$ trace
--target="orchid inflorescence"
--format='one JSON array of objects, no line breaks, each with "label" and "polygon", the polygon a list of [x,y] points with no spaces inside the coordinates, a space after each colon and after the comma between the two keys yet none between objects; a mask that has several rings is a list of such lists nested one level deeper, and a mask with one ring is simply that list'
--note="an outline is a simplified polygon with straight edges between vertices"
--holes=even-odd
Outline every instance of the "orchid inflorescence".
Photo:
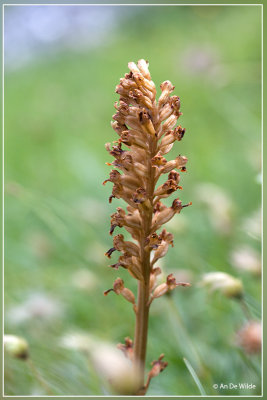
[{"label": "orchid inflorescence", "polygon": [[[130,70],[115,88],[120,97],[119,101],[115,102],[116,112],[113,116],[112,127],[119,137],[113,144],[107,143],[106,148],[110,155],[114,157],[114,161],[107,164],[116,168],[111,170],[109,178],[102,183],[113,182],[113,187],[109,202],[115,198],[124,200],[127,204],[126,210],[120,207],[111,216],[110,234],[112,235],[117,227],[125,228],[135,242],[125,240],[121,233],[113,237],[113,247],[106,252],[106,256],[110,258],[113,252],[118,251],[122,253],[116,263],[110,266],[115,269],[121,267],[127,269],[132,277],[138,281],[138,297],[137,302],[132,291],[124,286],[124,282],[121,278],[116,279],[112,288],[104,292],[105,296],[112,291],[122,296],[132,304],[136,317],[136,324],[134,341],[126,337],[125,345],[119,347],[130,357],[139,372],[140,378],[137,393],[145,393],[151,378],[157,375],[168,365],[162,361],[163,355],[153,363],[145,385],[144,377],[149,309],[152,301],[179,286],[190,286],[189,283],[177,282],[173,274],[168,275],[165,282],[157,286],[157,278],[161,271],[156,264],[158,260],[166,255],[169,246],[173,246],[173,235],[164,229],[158,234],[158,230],[191,203],[183,204],[179,198],[174,199],[169,208],[161,201],[180,189],[180,172],[186,171],[187,157],[179,155],[173,160],[169,161],[164,157],[172,148],[176,141],[181,141],[185,133],[185,129],[180,126],[175,126],[180,116],[180,97],[171,95],[175,87],[168,80],[160,84],[161,94],[157,102],[155,85],[151,78],[147,62],[142,59],[136,64],[131,61],[128,65]],[[167,174],[166,182],[156,187],[159,178]]]}]

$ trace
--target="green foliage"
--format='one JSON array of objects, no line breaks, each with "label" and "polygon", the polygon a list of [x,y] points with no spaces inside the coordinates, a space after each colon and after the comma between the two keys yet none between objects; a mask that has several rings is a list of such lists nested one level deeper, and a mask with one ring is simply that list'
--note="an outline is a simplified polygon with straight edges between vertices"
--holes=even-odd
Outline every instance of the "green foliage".
[{"label": "green foliage", "polygon": [[[133,337],[134,317],[130,306],[114,293],[104,298],[103,291],[111,287],[114,279],[120,276],[132,290],[136,290],[132,279],[128,279],[126,271],[113,271],[104,255],[112,242],[108,234],[109,216],[121,203],[115,199],[110,206],[107,201],[112,186],[101,186],[110,169],[105,164],[110,158],[103,145],[118,138],[109,125],[117,96],[114,92],[115,85],[127,70],[127,62],[144,58],[149,60],[152,77],[158,88],[161,82],[168,79],[176,86],[175,93],[181,97],[182,110],[181,125],[187,129],[184,139],[175,145],[171,155],[182,154],[188,156],[188,172],[182,176],[181,183],[185,190],[179,194],[183,202],[193,201],[193,206],[183,211],[169,229],[175,236],[175,247],[169,251],[163,266],[164,273],[188,272],[193,286],[189,289],[177,289],[170,298],[156,300],[151,307],[147,366],[163,352],[170,365],[160,376],[152,380],[148,395],[198,395],[198,390],[183,361],[185,356],[208,394],[260,395],[260,359],[256,356],[246,356],[235,346],[235,333],[246,321],[238,301],[228,299],[217,293],[209,294],[197,285],[204,272],[224,271],[242,279],[252,316],[257,319],[260,315],[260,279],[247,272],[237,271],[229,261],[233,248],[248,245],[260,253],[260,242],[251,237],[243,228],[244,221],[260,208],[262,191],[257,181],[260,165],[260,9],[256,7],[141,7],[117,27],[110,40],[86,54],[60,53],[55,57],[6,74],[5,83],[5,175],[6,189],[5,212],[5,302],[6,333],[22,336],[29,342],[32,360],[54,394],[92,395],[105,393],[103,385],[95,379],[96,373],[84,354],[61,347],[61,337],[70,332],[87,332],[105,341],[121,342],[125,336]],[[22,361],[12,359],[6,355],[5,395],[45,394]],[[233,205],[226,229],[214,224],[221,217],[210,213],[210,208],[199,199],[199,184],[208,183],[216,184]],[[46,318],[33,312],[28,318],[21,318],[25,301],[36,292],[44,294],[58,303],[58,314]],[[256,390],[216,391],[212,388],[213,383],[248,382],[257,384]],[[77,271],[90,271],[87,284],[83,274],[77,277]],[[14,318],[14,307],[22,306],[18,319]]]}]

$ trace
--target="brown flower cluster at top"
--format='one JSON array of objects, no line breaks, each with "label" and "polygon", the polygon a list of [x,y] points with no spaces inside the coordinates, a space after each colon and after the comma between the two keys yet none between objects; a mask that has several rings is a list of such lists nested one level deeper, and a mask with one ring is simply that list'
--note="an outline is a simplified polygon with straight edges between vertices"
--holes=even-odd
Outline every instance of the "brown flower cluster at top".
[{"label": "brown flower cluster at top", "polygon": [[[172,273],[167,278],[166,283],[157,286],[157,276],[161,273],[160,268],[156,266],[157,261],[167,253],[169,246],[173,246],[173,235],[164,229],[157,233],[160,228],[183,209],[192,203],[183,204],[179,198],[174,199],[170,208],[163,204],[161,200],[168,197],[178,190],[183,189],[180,185],[180,172],[186,171],[187,157],[179,155],[173,160],[169,161],[164,157],[172,148],[176,141],[182,141],[186,130],[179,125],[175,126],[181,114],[180,109],[180,98],[172,94],[174,87],[169,80],[160,84],[161,92],[157,102],[155,85],[151,78],[147,62],[142,59],[136,64],[131,61],[128,65],[130,71],[122,78],[116,88],[116,93],[120,96],[119,101],[115,102],[116,112],[113,116],[112,127],[118,136],[116,142],[106,144],[106,149],[114,159],[109,165],[113,167],[106,182],[111,182],[113,186],[109,201],[115,198],[124,200],[127,204],[126,210],[120,207],[111,216],[110,234],[112,235],[117,227],[127,229],[135,242],[125,240],[122,234],[116,235],[113,240],[113,247],[105,253],[109,259],[114,251],[121,252],[118,262],[111,266],[116,269],[120,267],[127,269],[132,276],[139,281],[139,290],[144,290],[144,295],[139,296],[140,300],[136,305],[133,293],[124,287],[123,281],[116,280],[113,289],[107,290],[105,294],[112,290],[117,294],[121,294],[134,305],[137,321],[146,315],[145,307],[149,307],[153,299],[157,298],[178,286],[188,286],[189,284],[176,282]],[[133,343],[133,357],[142,358],[142,345]],[[166,176],[165,183],[156,186],[161,175]],[[140,341],[137,327],[135,340]],[[118,290],[118,281],[120,285]]]}]

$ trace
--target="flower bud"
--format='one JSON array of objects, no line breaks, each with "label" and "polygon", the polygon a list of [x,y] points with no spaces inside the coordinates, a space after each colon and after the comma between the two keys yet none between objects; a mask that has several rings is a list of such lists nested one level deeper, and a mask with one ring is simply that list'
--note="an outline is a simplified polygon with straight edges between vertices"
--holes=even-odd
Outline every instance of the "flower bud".
[{"label": "flower bud", "polygon": [[171,98],[170,96],[170,101],[173,109],[178,118],[181,113],[179,112],[180,108],[180,98],[177,96],[172,96]]},{"label": "flower bud", "polygon": [[134,62],[129,62],[128,65],[128,67],[133,74],[136,73],[140,73],[140,72],[137,66]]},{"label": "flower bud", "polygon": [[137,85],[135,81],[131,79],[129,79],[121,78],[120,81],[121,86],[125,89],[127,90],[136,89],[137,87]]},{"label": "flower bud", "polygon": [[154,301],[152,300],[154,299],[162,296],[168,292],[174,290],[177,286],[187,287],[191,286],[190,283],[180,282],[176,282],[176,279],[173,274],[169,274],[166,279],[166,283],[163,283],[157,287],[156,287],[154,291],[151,299],[150,302]]},{"label": "flower bud", "polygon": [[138,67],[140,71],[146,79],[151,80],[151,78],[150,73],[148,68],[149,64],[148,62],[143,59],[140,59],[137,64]]},{"label": "flower bud", "polygon": [[167,253],[170,244],[173,248],[173,236],[170,232],[169,234],[164,228],[163,230],[159,237],[160,241],[160,244],[156,250],[154,254],[154,256],[151,263],[152,266],[161,258],[165,256]]},{"label": "flower bud", "polygon": [[167,284],[168,283],[163,283],[161,284],[155,288],[154,292],[153,293],[153,299],[163,296],[164,294],[168,292],[169,288]]},{"label": "flower bud", "polygon": [[135,306],[135,297],[131,290],[127,288],[124,287],[124,281],[120,278],[118,278],[114,281],[113,288],[109,289],[104,292],[104,296],[106,296],[112,291],[119,295],[121,294],[127,301],[131,303]]},{"label": "flower bud", "polygon": [[178,119],[178,116],[173,114],[174,115],[170,115],[166,121],[164,123],[162,127],[163,132],[166,131],[171,130],[175,125]]},{"label": "flower bud", "polygon": [[173,112],[173,108],[170,102],[166,103],[162,108],[159,115],[160,121],[163,121],[170,117]]},{"label": "flower bud", "polygon": [[143,94],[139,89],[135,89],[129,92],[129,98],[134,100],[138,105],[142,105],[152,110],[153,106],[151,99]]},{"label": "flower bud", "polygon": [[4,335],[4,349],[11,355],[16,358],[22,359],[25,360],[29,357],[29,348],[28,344],[25,339],[22,338],[14,335],[12,335],[6,334],[8,335]]},{"label": "flower bud", "polygon": [[124,298],[129,302],[135,305],[135,297],[133,293],[130,289],[126,288],[124,288],[121,293]]},{"label": "flower bud", "polygon": [[161,97],[160,95],[158,102],[160,108],[161,107],[166,103],[168,98],[170,94],[174,89],[175,88],[171,83],[170,81],[164,81],[160,86],[160,87],[162,91]]},{"label": "flower bud", "polygon": [[167,162],[165,166],[161,169],[161,173],[167,173],[171,171],[171,170],[176,168],[179,169],[180,169],[185,166],[188,160],[187,157],[178,155],[180,156],[174,158],[176,159],[168,162]]},{"label": "flower bud", "polygon": [[141,111],[139,114],[139,118],[141,125],[145,128],[145,132],[149,133],[147,134],[155,135],[155,129],[150,118],[149,114],[145,111]]},{"label": "flower bud", "polygon": [[115,250],[126,252],[134,256],[139,257],[139,246],[129,241],[124,241],[124,237],[121,233],[113,238],[113,242]]},{"label": "flower bud", "polygon": [[138,72],[134,72],[133,75],[135,81],[140,89],[143,90],[143,87],[151,92],[155,92],[155,86],[153,82],[153,81],[146,79],[142,74]]},{"label": "flower bud", "polygon": [[162,139],[161,144],[161,148],[162,148],[167,145],[171,144],[176,141],[174,140],[180,141],[183,137],[185,132],[185,128],[184,130],[180,125],[173,130],[168,131]]},{"label": "flower bud", "polygon": [[171,194],[178,189],[181,189],[181,187],[177,185],[177,184],[174,180],[170,179],[158,187],[154,193],[155,196],[159,196],[159,198],[165,198],[169,196]]}]

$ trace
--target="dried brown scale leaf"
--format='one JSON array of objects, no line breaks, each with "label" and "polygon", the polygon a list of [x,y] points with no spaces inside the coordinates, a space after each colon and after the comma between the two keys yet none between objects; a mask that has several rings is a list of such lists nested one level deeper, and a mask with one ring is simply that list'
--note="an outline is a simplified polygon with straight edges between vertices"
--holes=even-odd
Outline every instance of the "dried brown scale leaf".
[{"label": "dried brown scale leaf", "polygon": [[125,340],[125,344],[119,343],[117,346],[117,348],[121,350],[127,358],[133,361],[133,341],[128,337],[126,337]]},{"label": "dried brown scale leaf", "polygon": [[145,385],[140,391],[138,394],[141,395],[145,395],[148,389],[150,382],[152,378],[157,376],[168,366],[168,362],[165,362],[161,360],[164,358],[164,354],[161,354],[158,360],[156,360],[151,363],[152,367],[148,375],[146,384]]}]

